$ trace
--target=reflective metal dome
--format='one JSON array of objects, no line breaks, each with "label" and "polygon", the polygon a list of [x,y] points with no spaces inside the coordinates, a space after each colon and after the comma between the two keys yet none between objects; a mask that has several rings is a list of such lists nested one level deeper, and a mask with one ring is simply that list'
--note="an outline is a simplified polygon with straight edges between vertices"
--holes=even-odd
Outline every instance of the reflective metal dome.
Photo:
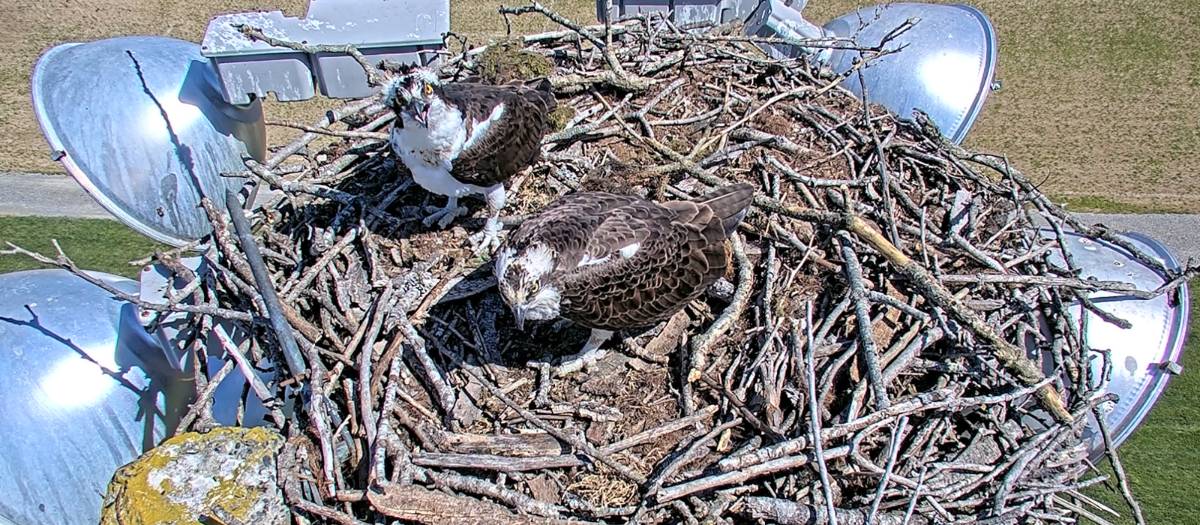
[{"label": "reflective metal dome", "polygon": [[212,229],[200,205],[201,190],[222,210],[226,187],[239,188],[243,180],[220,176],[222,172],[244,171],[243,155],[265,158],[265,129],[261,104],[256,101],[246,106],[231,106],[222,99],[218,78],[196,44],[171,38],[138,36],[58,45],[41,56],[32,73],[32,98],[37,119],[51,147],[68,172],[108,211],[136,230],[160,242],[180,246],[204,236]]},{"label": "reflective metal dome", "polygon": [[[1083,318],[1086,328],[1084,335],[1089,346],[1094,350],[1090,376],[1094,384],[1099,384],[1104,370],[1103,352],[1108,352],[1111,365],[1110,376],[1106,391],[1119,395],[1117,403],[1102,408],[1107,411],[1106,422],[1115,446],[1124,442],[1142,422],[1162,394],[1181,359],[1188,328],[1190,297],[1185,284],[1179,289],[1177,302],[1172,303],[1169,294],[1148,300],[1106,292],[1098,292],[1088,295],[1098,307],[1130,323],[1133,327],[1124,329],[1103,320],[1078,305],[1072,310],[1077,319]],[[1067,247],[1082,272],[1081,278],[1133,283],[1141,290],[1151,291],[1166,283],[1160,275],[1131,257],[1124,249],[1107,242],[1068,232]],[[1145,253],[1162,261],[1167,268],[1179,269],[1179,263],[1164,246],[1150,238],[1134,233],[1123,235]],[[1093,459],[1103,454],[1102,438],[1092,418],[1084,436]],[[1050,261],[1065,267],[1060,254],[1055,253]]]},{"label": "reflective metal dome", "polygon": [[[840,37],[850,38],[861,47],[876,47],[891,33],[910,19],[916,21],[915,25],[889,42],[884,49],[900,51],[875,60],[862,70],[846,79],[842,84],[861,98],[864,94],[858,77],[860,72],[867,89],[866,98],[871,102],[883,105],[903,118],[911,118],[913,109],[919,109],[928,114],[944,134],[956,143],[964,139],[982,108],[985,98],[992,88],[997,55],[997,41],[992,24],[982,12],[970,6],[914,3],[896,3],[864,8],[832,20],[823,29]],[[835,50],[828,59],[829,66],[838,73],[850,71],[860,54],[854,50]]]},{"label": "reflective metal dome", "polygon": [[[99,519],[102,499],[113,472],[159,442],[187,404],[163,399],[184,401],[189,388],[163,351],[138,323],[133,305],[113,299],[108,293],[63,270],[35,270],[0,275],[0,410],[0,473],[0,522],[28,523],[96,524]],[[137,293],[136,281],[95,272],[91,273],[125,291]]]}]

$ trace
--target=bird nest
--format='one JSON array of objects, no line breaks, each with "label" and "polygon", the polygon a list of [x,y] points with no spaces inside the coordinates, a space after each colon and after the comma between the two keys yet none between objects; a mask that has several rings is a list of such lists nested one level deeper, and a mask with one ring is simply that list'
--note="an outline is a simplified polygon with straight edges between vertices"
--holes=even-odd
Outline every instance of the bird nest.
[{"label": "bird nest", "polygon": [[[689,198],[734,181],[758,187],[752,210],[730,242],[730,269],[706,295],[663,325],[609,342],[608,355],[584,371],[556,378],[547,363],[578,350],[588,332],[565,322],[547,322],[518,331],[496,288],[489,262],[471,251],[466,236],[482,225],[482,202],[447,231],[423,226],[423,206],[442,202],[415,186],[386,143],[393,114],[374,97],[332,110],[313,125],[279,123],[305,132],[265,162],[248,161],[247,174],[275,193],[245,224],[208,205],[216,230],[205,257],[213,274],[189,286],[192,299],[150,308],[191,310],[198,330],[211,330],[214,319],[239,325],[251,336],[239,347],[225,345],[231,362],[267,356],[281,365],[274,396],[264,396],[272,421],[290,437],[280,461],[285,498],[309,520],[348,524],[395,518],[430,523],[521,523],[549,521],[686,523],[764,520],[786,523],[1070,522],[1088,500],[1079,490],[1108,480],[1089,471],[1081,429],[1107,397],[1071,305],[1100,312],[1085,294],[1124,285],[1080,280],[1070,260],[1055,263],[1065,230],[1076,230],[1122,246],[1177,285],[1182,279],[1116,235],[1076,223],[1000,156],[976,153],[949,142],[923,115],[899,116],[861,102],[842,86],[849,79],[796,61],[770,61],[740,32],[684,30],[656,17],[585,29],[537,5],[501,10],[505,16],[547,16],[563,30],[506,41],[504,50],[547,59],[562,113],[536,167],[512,181],[505,225],[510,228],[565,193],[590,190],[629,193],[657,200]],[[484,46],[446,57],[440,69],[447,82],[496,71]],[[210,389],[201,383],[180,430],[211,428]],[[863,48],[860,68],[885,52]],[[374,83],[388,75],[363,61]],[[299,397],[294,413],[282,409],[293,393]]]}]

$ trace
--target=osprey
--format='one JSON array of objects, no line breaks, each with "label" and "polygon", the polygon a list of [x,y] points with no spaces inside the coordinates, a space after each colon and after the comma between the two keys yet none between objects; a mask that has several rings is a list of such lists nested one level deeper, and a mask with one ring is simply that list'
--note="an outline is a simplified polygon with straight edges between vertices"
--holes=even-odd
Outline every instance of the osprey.
[{"label": "osprey", "polygon": [[526,320],[546,320],[561,316],[592,329],[591,335],[581,352],[562,361],[559,372],[570,372],[600,357],[595,351],[617,330],[652,326],[666,320],[698,297],[725,272],[727,264],[726,240],[747,212],[755,191],[750,184],[736,184],[720,188],[693,201],[652,202],[638,197],[599,192],[580,192],[560,198],[537,216],[524,222],[501,246],[494,264],[500,293],[513,312],[518,329],[522,329]]},{"label": "osprey", "polygon": [[412,174],[415,181],[428,191],[449,197],[446,206],[429,215],[424,222],[427,227],[436,222],[442,229],[467,210],[458,205],[458,198],[471,194],[484,195],[490,213],[484,229],[470,238],[477,250],[486,250],[499,244],[498,235],[501,228],[499,213],[505,204],[505,181],[535,163],[539,157],[541,140],[552,126],[548,115],[557,107],[548,82],[544,79],[534,87],[519,85],[496,86],[472,83],[441,83],[434,71],[424,68],[416,68],[407,74],[392,79],[385,88],[385,103],[398,115],[390,132],[390,145]]}]

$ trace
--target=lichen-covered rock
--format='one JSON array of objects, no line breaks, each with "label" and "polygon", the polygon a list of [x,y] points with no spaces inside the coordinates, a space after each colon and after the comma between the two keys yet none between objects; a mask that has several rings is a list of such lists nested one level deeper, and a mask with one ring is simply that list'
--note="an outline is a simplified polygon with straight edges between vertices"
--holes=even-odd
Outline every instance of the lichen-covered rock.
[{"label": "lichen-covered rock", "polygon": [[289,520],[289,511],[277,482],[276,456],[285,440],[282,436],[268,429],[221,427],[204,434],[188,433],[174,437],[117,471],[108,488],[100,525],[196,524],[206,517],[227,516],[244,523],[268,525],[285,525]]}]

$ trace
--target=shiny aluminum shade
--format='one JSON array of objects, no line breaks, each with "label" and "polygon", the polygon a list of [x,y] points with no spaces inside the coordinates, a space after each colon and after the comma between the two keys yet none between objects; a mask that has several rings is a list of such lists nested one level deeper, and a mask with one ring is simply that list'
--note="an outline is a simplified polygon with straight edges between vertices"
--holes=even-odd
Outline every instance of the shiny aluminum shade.
[{"label": "shiny aluminum shade", "polygon": [[[883,48],[898,52],[878,58],[843,82],[843,86],[869,102],[881,104],[903,118],[911,118],[913,109],[919,109],[930,116],[941,132],[957,144],[962,142],[979,114],[993,83],[997,57],[997,42],[992,24],[982,12],[970,6],[915,3],[894,3],[864,8],[832,20],[823,27],[826,32],[853,40],[859,47],[877,47],[891,33],[910,19],[916,21],[915,26],[889,41]],[[861,55],[857,50],[835,50],[828,59],[829,66],[837,73],[850,72]]]},{"label": "shiny aluminum shade", "polygon": [[[134,306],[112,298],[107,292],[63,270],[35,270],[0,275],[0,409],[0,523],[96,524],[99,520],[102,498],[113,472],[159,442],[186,404],[165,402],[165,398],[183,401],[188,390],[165,353],[138,323]],[[92,271],[93,275],[129,293],[138,292],[136,281]]]},{"label": "shiny aluminum shade", "polygon": [[226,187],[239,189],[243,179],[222,177],[220,173],[244,171],[243,155],[264,159],[266,139],[261,103],[233,107],[223,100],[217,79],[208,60],[200,54],[198,45],[172,38],[138,36],[59,45],[42,54],[32,73],[32,97],[36,116],[53,152],[67,170],[103,207],[127,225],[157,241],[180,247],[212,231],[206,215],[200,206],[201,190],[222,210]]},{"label": "shiny aluminum shade", "polygon": [[[1147,300],[1108,292],[1096,292],[1088,295],[1099,308],[1131,323],[1131,328],[1123,329],[1075,306],[1072,311],[1076,319],[1084,318],[1086,343],[1093,350],[1090,376],[1094,385],[1099,385],[1104,371],[1103,352],[1108,352],[1112,370],[1105,391],[1119,395],[1117,403],[1100,407],[1107,412],[1106,421],[1115,447],[1125,441],[1145,419],[1163,392],[1181,359],[1188,329],[1190,300],[1188,288],[1185,284],[1179,288],[1175,303],[1168,294]],[[1140,290],[1151,291],[1166,283],[1161,275],[1133,259],[1127,251],[1113,244],[1074,233],[1066,233],[1067,248],[1082,271],[1081,278],[1132,283]],[[1150,238],[1134,233],[1128,233],[1123,236],[1147,254],[1161,261],[1167,268],[1179,270],[1179,263],[1164,246]],[[1092,459],[1098,459],[1103,453],[1103,440],[1092,417],[1084,434]],[[1055,252],[1050,261],[1065,268],[1060,252]],[[1048,238],[1054,234],[1043,232]]]}]

